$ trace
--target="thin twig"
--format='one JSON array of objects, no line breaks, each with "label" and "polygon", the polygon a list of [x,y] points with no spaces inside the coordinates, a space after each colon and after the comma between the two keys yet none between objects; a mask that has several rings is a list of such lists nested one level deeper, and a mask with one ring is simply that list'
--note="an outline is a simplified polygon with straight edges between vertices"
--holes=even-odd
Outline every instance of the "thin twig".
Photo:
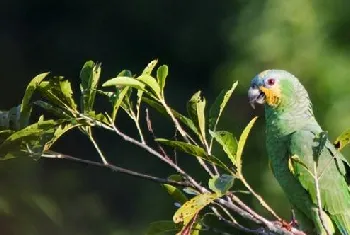
[{"label": "thin twig", "polygon": [[92,135],[91,131],[89,135],[88,133],[88,136],[90,140],[94,146],[100,157],[104,165],[109,165],[109,164],[106,158],[99,147]]},{"label": "thin twig", "polygon": [[277,219],[280,221],[282,221],[282,220],[273,210],[263,199],[260,195],[255,192],[248,183],[242,175],[241,175],[238,177],[244,185],[258,200],[263,207],[268,211]]},{"label": "thin twig", "polygon": [[[146,121],[148,130],[152,136],[153,139],[156,139],[157,138],[152,127],[152,123],[150,118],[149,115],[148,109],[146,107]],[[169,156],[166,153],[164,149],[159,143],[160,142],[155,141],[158,148],[161,153],[162,153],[164,157],[169,158],[167,159],[171,160]],[[175,160],[175,164],[177,164],[176,162]]]},{"label": "thin twig", "polygon": [[[172,120],[173,121],[176,128],[179,132],[186,142],[191,143],[195,143],[195,141],[189,136],[188,135],[182,127],[174,115],[170,108],[166,103],[164,100],[160,100],[161,103]],[[212,178],[214,175],[207,165],[206,164],[201,158],[197,157],[197,159],[199,163]]]},{"label": "thin twig", "polygon": [[87,164],[110,169],[110,170],[139,178],[140,178],[152,181],[163,184],[170,184],[175,186],[188,187],[193,186],[188,182],[175,181],[164,178],[157,177],[137,172],[127,169],[113,165],[108,163],[106,164],[104,163],[87,160],[73,157],[73,156],[57,153],[52,151],[48,151],[48,153],[40,155],[45,158],[60,159],[65,159]]}]

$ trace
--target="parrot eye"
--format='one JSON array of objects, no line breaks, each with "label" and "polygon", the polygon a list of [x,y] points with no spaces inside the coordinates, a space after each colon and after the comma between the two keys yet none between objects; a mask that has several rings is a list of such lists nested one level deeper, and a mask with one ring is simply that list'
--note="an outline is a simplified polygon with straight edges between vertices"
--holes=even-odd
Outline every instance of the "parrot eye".
[{"label": "parrot eye", "polygon": [[275,83],[275,79],[273,78],[269,78],[268,80],[267,78],[267,83],[269,86],[273,86]]}]

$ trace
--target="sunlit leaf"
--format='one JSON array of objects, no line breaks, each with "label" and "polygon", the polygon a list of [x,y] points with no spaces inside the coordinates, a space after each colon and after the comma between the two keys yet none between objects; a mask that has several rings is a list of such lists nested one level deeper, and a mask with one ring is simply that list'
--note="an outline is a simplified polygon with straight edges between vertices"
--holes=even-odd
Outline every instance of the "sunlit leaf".
[{"label": "sunlit leaf", "polygon": [[145,84],[136,79],[131,77],[127,77],[119,76],[120,77],[113,78],[106,81],[102,86],[105,87],[114,86],[119,87],[128,86],[135,87],[133,88],[144,90]]},{"label": "sunlit leaf", "polygon": [[155,97],[160,97],[160,88],[156,80],[156,79],[151,76],[147,74],[141,74],[137,79],[139,80],[152,90],[152,92],[157,96]]},{"label": "sunlit leaf", "polygon": [[82,98],[82,109],[83,113],[86,113],[92,110],[93,108],[94,103],[95,99],[97,86],[100,78],[101,69],[101,65],[102,64],[98,63],[97,64],[92,61],[87,61],[84,65],[80,73],[81,84],[80,84],[82,95],[81,100]]},{"label": "sunlit leaf", "polygon": [[211,135],[222,147],[224,151],[230,159],[233,165],[236,165],[236,155],[235,157],[237,150],[237,140],[233,135],[232,133],[225,131],[209,131]]},{"label": "sunlit leaf", "polygon": [[40,157],[44,151],[49,149],[56,140],[64,133],[74,127],[74,125],[67,121],[63,120],[45,120],[41,117],[38,122],[13,133],[0,145],[0,159],[5,160],[11,158],[23,156],[33,156]]},{"label": "sunlit leaf", "polygon": [[233,186],[234,176],[224,174],[219,176],[214,176],[213,178],[209,179],[209,188],[219,195],[223,195]]},{"label": "sunlit leaf", "polygon": [[248,124],[243,131],[239,139],[237,149],[236,157],[236,161],[237,169],[238,173],[241,173],[242,165],[242,155],[245,144],[251,129],[252,128],[254,124],[257,119],[257,117],[254,117]]},{"label": "sunlit leaf", "polygon": [[70,82],[68,80],[64,80],[63,77],[54,77],[49,80],[50,81],[45,81],[41,82],[38,88],[45,98],[49,100],[52,103],[59,106],[59,107],[63,108],[71,113],[73,112],[77,112],[77,106],[73,98],[73,93]]},{"label": "sunlit leaf", "polygon": [[238,81],[235,81],[230,89],[221,91],[221,92],[214,102],[211,106],[209,112],[209,129],[211,130],[215,130],[220,118],[223,111],[225,107],[233,92],[237,86],[238,85]]},{"label": "sunlit leaf", "polygon": [[203,159],[219,166],[229,171],[225,165],[219,159],[212,155],[208,155],[203,148],[193,145],[192,144],[180,141],[173,141],[165,139],[157,138],[156,141],[163,144],[170,146],[178,150],[193,156],[199,157]]},{"label": "sunlit leaf", "polygon": [[33,78],[29,84],[27,86],[24,96],[22,100],[20,114],[21,112],[20,119],[20,128],[23,128],[28,125],[31,112],[32,108],[32,105],[30,105],[30,101],[33,94],[39,85],[43,80],[49,73],[42,73]]},{"label": "sunlit leaf", "polygon": [[166,83],[166,79],[168,75],[168,67],[167,65],[164,65],[160,66],[157,70],[157,79],[160,89],[161,95],[163,96],[165,84]]},{"label": "sunlit leaf", "polygon": [[340,134],[342,135],[338,136],[334,142],[334,145],[336,149],[340,151],[341,150],[347,145],[350,143],[350,130],[347,130]]},{"label": "sunlit leaf", "polygon": [[150,224],[147,230],[146,235],[172,235],[174,234],[181,229],[181,227],[173,222],[174,221],[169,221],[163,220],[165,221],[157,221]]},{"label": "sunlit leaf", "polygon": [[200,212],[203,208],[212,202],[220,196],[217,194],[205,193],[196,196],[191,199],[181,206],[176,212],[173,217],[173,221],[176,223],[183,223],[184,226],[188,224],[196,214]]},{"label": "sunlit leaf", "polygon": [[143,70],[142,74],[144,74],[151,75],[151,74],[153,70],[157,64],[158,60],[154,60],[149,63],[148,64],[144,70]]},{"label": "sunlit leaf", "polygon": [[174,186],[168,184],[164,184],[162,185],[164,188],[168,193],[175,201],[181,203],[179,204],[183,204],[188,200],[187,198],[182,191]]},{"label": "sunlit leaf", "polygon": [[187,104],[187,110],[190,117],[193,122],[198,128],[200,130],[202,141],[205,142],[206,140],[205,118],[205,107],[206,103],[205,99],[201,97],[201,92],[199,91],[193,95]]},{"label": "sunlit leaf", "polygon": [[196,220],[197,222],[198,212],[192,219],[191,221],[182,227],[181,231],[176,234],[177,235],[199,235],[199,233],[202,227],[201,224],[197,223]]}]

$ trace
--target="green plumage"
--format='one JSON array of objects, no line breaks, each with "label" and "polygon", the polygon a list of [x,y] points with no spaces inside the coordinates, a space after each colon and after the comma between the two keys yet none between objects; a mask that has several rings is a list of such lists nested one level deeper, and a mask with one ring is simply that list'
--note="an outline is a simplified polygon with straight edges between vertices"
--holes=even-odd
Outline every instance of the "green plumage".
[{"label": "green plumage", "polygon": [[[285,71],[279,70],[268,70],[256,76],[253,80],[249,94],[251,102],[265,103],[266,135],[267,149],[273,173],[289,199],[296,214],[300,227],[309,234],[326,234],[323,225],[332,233],[346,235],[350,234],[350,193],[346,177],[349,166],[345,159],[328,140],[322,141],[318,137],[324,133],[313,115],[312,106],[306,91],[297,78]],[[315,170],[317,171],[318,181],[322,211],[322,219],[320,219],[316,191]],[[268,99],[275,95],[275,99]]]}]

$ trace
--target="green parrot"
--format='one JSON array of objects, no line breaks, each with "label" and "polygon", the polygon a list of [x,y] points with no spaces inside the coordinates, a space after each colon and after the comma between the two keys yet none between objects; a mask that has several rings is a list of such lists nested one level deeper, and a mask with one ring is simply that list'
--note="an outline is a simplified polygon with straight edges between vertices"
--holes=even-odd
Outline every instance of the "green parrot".
[{"label": "green parrot", "polygon": [[340,152],[336,150],[316,120],[313,113],[312,104],[304,87],[295,76],[284,70],[266,70],[254,77],[248,92],[249,101],[252,106],[256,104],[264,104],[265,108],[266,134],[266,143],[268,155],[273,173],[292,205],[299,228],[309,234],[335,234],[350,235],[350,189],[348,184],[350,180],[350,169],[349,164]]}]

